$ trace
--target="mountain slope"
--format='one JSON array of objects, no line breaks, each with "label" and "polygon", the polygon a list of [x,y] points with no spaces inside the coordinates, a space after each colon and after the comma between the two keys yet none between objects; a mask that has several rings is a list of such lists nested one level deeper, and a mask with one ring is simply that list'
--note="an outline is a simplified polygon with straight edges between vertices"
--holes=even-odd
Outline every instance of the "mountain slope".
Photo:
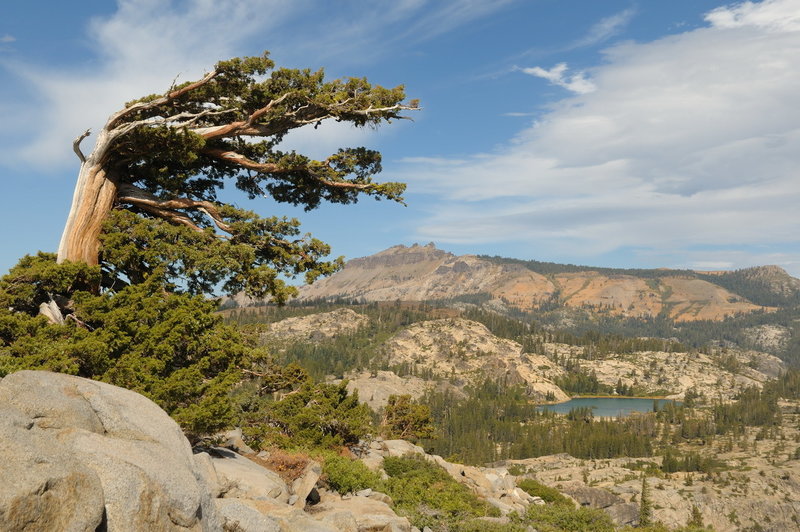
[{"label": "mountain slope", "polygon": [[776,305],[792,301],[800,295],[800,282],[776,266],[754,268],[737,272],[699,272],[668,270],[622,270],[582,267],[468,255],[458,256],[438,249],[432,244],[415,246],[395,246],[374,255],[349,261],[341,272],[300,289],[300,301],[341,298],[374,301],[404,300],[409,301],[437,300],[479,296],[502,300],[511,307],[524,311],[556,306],[589,309],[594,312],[624,317],[646,318],[662,316],[681,322],[701,320],[720,320],[733,315],[775,310]]}]

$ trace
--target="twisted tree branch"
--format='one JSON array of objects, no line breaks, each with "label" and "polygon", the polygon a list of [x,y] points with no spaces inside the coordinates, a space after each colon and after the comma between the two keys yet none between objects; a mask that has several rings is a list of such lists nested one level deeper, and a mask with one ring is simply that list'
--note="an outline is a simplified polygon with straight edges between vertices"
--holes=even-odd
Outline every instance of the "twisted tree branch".
[{"label": "twisted tree branch", "polygon": [[273,163],[260,163],[234,151],[208,148],[202,151],[206,154],[232,164],[240,166],[249,170],[265,173],[302,173],[314,179],[322,185],[333,188],[357,190],[369,190],[375,188],[376,185],[372,183],[355,183],[344,181],[332,181],[321,176],[315,173],[306,166],[288,167],[283,167]]},{"label": "twisted tree branch", "polygon": [[82,163],[86,163],[86,158],[80,149],[80,145],[83,139],[87,138],[91,133],[91,129],[88,129],[73,141],[73,150],[76,154],[81,162]]},{"label": "twisted tree branch", "polygon": [[210,218],[219,229],[230,234],[234,231],[224,220],[216,205],[208,201],[194,200],[187,198],[180,198],[168,200],[163,200],[140,188],[123,182],[119,187],[118,202],[131,204],[155,215],[202,232],[202,228],[198,226],[184,213],[178,211],[178,209],[187,209],[201,212]]}]

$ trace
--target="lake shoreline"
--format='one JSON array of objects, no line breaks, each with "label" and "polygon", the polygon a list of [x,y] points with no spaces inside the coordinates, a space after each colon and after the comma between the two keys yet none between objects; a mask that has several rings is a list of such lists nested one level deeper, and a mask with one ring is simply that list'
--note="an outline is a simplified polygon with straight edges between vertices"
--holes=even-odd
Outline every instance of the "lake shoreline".
[{"label": "lake shoreline", "polygon": [[591,408],[597,418],[625,416],[635,412],[642,413],[654,412],[653,405],[658,403],[658,410],[668,403],[679,405],[683,402],[662,396],[638,397],[599,395],[585,395],[575,397],[563,402],[538,405],[536,409],[540,411],[549,411],[563,415],[575,408]]}]

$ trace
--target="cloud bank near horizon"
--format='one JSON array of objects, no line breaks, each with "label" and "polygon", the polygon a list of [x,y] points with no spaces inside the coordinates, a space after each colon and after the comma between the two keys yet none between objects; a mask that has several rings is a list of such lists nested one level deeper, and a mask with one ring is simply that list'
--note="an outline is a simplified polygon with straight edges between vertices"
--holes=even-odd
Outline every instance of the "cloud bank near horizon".
[{"label": "cloud bank near horizon", "polygon": [[[456,161],[433,157],[421,164],[407,160],[402,177],[411,182],[411,190],[441,198],[437,208],[418,228],[417,239],[456,243],[514,240],[528,243],[534,249],[547,249],[551,255],[594,256],[627,248],[640,257],[678,256],[684,262],[670,266],[695,267],[700,261],[737,267],[769,260],[800,273],[800,244],[797,229],[800,218],[800,106],[795,105],[800,89],[800,3],[796,0],[767,0],[760,3],[745,2],[716,9],[705,15],[706,26],[645,43],[624,42],[603,51],[604,62],[588,71],[594,90],[574,90],[564,67],[534,73],[579,94],[563,98],[499,150]],[[714,246],[713,250],[698,253],[698,247]]]}]

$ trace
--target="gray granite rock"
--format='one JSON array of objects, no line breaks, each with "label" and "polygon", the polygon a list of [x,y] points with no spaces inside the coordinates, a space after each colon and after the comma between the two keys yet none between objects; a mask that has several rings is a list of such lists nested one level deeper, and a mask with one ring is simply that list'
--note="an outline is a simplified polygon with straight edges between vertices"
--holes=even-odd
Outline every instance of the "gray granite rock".
[{"label": "gray granite rock", "polygon": [[103,491],[100,480],[93,470],[71,457],[59,454],[58,446],[42,431],[35,428],[31,419],[6,405],[0,408],[0,503],[0,531],[7,532],[23,530],[34,531],[62,530],[67,531],[93,531],[101,524],[104,508]]},{"label": "gray granite rock", "polygon": [[221,484],[225,486],[225,497],[260,500],[261,499],[275,499],[281,502],[287,502],[289,498],[289,491],[287,485],[279,475],[232,451],[224,448],[216,447],[212,453],[212,462]]},{"label": "gray granite rock", "polygon": [[301,474],[292,484],[291,490],[296,499],[292,504],[301,509],[305,507],[308,496],[315,487],[322,473],[322,467],[318,462],[311,460],[306,466]]},{"label": "gray granite rock", "polygon": [[[17,420],[16,425],[7,425],[0,442],[0,448],[27,448],[33,453],[29,458],[42,475],[29,477],[41,480],[54,473],[52,480],[44,483],[41,490],[48,500],[58,500],[69,507],[68,491],[81,491],[91,503],[82,512],[92,521],[104,507],[106,530],[213,530],[216,525],[208,487],[195,461],[189,444],[178,425],[152,401],[136,393],[104,383],[67,375],[36,371],[23,371],[6,376],[0,383],[0,418]],[[27,437],[47,440],[47,454],[33,441],[22,443]],[[45,463],[51,463],[51,473],[43,473]],[[15,468],[4,459],[1,468]],[[65,484],[57,478],[72,479]],[[64,487],[79,485],[81,490]]]}]

